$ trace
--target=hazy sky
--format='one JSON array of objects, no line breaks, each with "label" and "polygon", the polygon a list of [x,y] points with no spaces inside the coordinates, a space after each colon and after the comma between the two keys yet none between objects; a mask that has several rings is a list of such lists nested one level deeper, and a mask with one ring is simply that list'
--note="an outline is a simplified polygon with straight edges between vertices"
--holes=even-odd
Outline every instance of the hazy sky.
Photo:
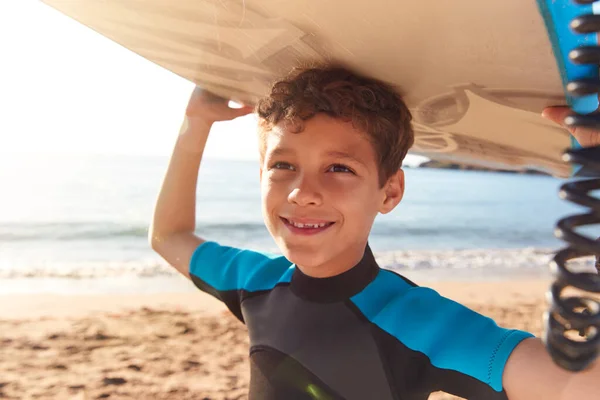
[{"label": "hazy sky", "polygon": [[[17,153],[26,156],[41,153],[105,153],[169,155],[178,132],[187,100],[193,88],[193,84],[127,50],[36,0],[0,1],[0,154]],[[210,138],[206,151],[206,156],[217,157],[256,159],[255,117],[248,116],[229,123],[219,124]]]}]

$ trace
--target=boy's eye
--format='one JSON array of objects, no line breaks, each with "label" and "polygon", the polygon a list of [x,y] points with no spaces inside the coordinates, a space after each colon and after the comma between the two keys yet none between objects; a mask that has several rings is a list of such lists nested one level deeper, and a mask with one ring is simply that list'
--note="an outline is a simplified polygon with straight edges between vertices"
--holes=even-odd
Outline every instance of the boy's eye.
[{"label": "boy's eye", "polygon": [[274,169],[283,169],[292,170],[294,169],[292,165],[288,163],[284,162],[276,162],[272,164],[271,168]]},{"label": "boy's eye", "polygon": [[340,164],[333,164],[329,169],[329,171],[333,172],[348,173],[354,173],[354,171],[348,167],[344,165]]}]

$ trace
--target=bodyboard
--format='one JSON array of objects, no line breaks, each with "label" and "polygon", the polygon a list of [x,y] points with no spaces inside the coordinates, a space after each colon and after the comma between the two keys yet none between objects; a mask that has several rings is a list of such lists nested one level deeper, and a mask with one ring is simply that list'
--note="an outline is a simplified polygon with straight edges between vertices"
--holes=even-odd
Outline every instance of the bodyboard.
[{"label": "bodyboard", "polygon": [[569,177],[572,167],[560,158],[564,150],[571,146],[568,131],[541,117],[540,113],[545,106],[566,104],[561,78],[542,16],[535,1],[511,0],[481,2],[476,0],[440,1],[425,0],[397,1],[298,0],[284,2],[272,0],[192,0],[174,2],[165,0],[42,0],[47,4],[139,55],[219,95],[249,104],[266,94],[273,81],[301,63],[333,61],[397,86],[414,116],[415,140],[411,153],[446,162],[506,170],[537,170],[559,177]]}]

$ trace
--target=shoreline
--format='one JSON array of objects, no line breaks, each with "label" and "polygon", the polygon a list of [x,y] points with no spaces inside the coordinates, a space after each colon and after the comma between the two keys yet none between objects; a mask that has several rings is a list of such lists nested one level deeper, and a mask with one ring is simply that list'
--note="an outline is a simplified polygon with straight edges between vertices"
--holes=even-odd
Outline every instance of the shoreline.
[{"label": "shoreline", "polygon": [[[139,293],[121,294],[116,293],[100,294],[0,294],[0,319],[21,320],[63,318],[75,318],[106,313],[126,312],[146,307],[208,314],[212,315],[228,311],[222,303],[191,285],[188,292]],[[504,306],[545,301],[545,294],[551,283],[551,279],[531,278],[522,278],[518,279],[510,279],[478,281],[445,280],[426,282],[421,282],[420,286],[424,286],[432,288],[444,296],[463,304],[496,305]]]}]

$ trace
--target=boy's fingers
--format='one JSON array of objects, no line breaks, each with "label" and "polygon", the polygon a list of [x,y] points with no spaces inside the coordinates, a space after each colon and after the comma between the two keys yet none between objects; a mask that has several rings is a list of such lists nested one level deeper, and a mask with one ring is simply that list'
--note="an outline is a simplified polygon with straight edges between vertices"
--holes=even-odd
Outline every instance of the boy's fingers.
[{"label": "boy's fingers", "polygon": [[228,100],[225,98],[208,91],[205,91],[203,94],[204,98],[207,103],[228,103]]},{"label": "boy's fingers", "polygon": [[571,112],[570,108],[563,106],[556,106],[550,107],[545,108],[542,112],[542,116],[550,120],[555,123],[565,127],[564,120]]},{"label": "boy's fingers", "polygon": [[218,95],[217,95],[210,91],[205,89],[202,87],[197,85],[194,89],[191,96],[193,98],[198,98],[202,99],[205,103],[227,103],[228,100]]},{"label": "boy's fingers", "polygon": [[231,108],[230,107],[229,112],[231,116],[231,119],[243,116],[252,113],[254,110],[254,108],[250,106],[244,106],[240,108]]},{"label": "boy's fingers", "polygon": [[[600,145],[600,131],[593,129],[580,127],[578,128],[567,128],[580,144],[585,147]],[[564,124],[564,119],[572,112],[567,106],[556,106],[554,107],[548,107],[542,111],[542,116],[566,128]]]},{"label": "boy's fingers", "polygon": [[571,128],[566,126],[564,122],[565,118],[572,113],[571,109],[566,106],[554,106],[545,108],[542,112],[542,117],[546,118],[555,123],[565,128],[574,136],[578,139],[578,134],[585,129],[582,128]]}]

